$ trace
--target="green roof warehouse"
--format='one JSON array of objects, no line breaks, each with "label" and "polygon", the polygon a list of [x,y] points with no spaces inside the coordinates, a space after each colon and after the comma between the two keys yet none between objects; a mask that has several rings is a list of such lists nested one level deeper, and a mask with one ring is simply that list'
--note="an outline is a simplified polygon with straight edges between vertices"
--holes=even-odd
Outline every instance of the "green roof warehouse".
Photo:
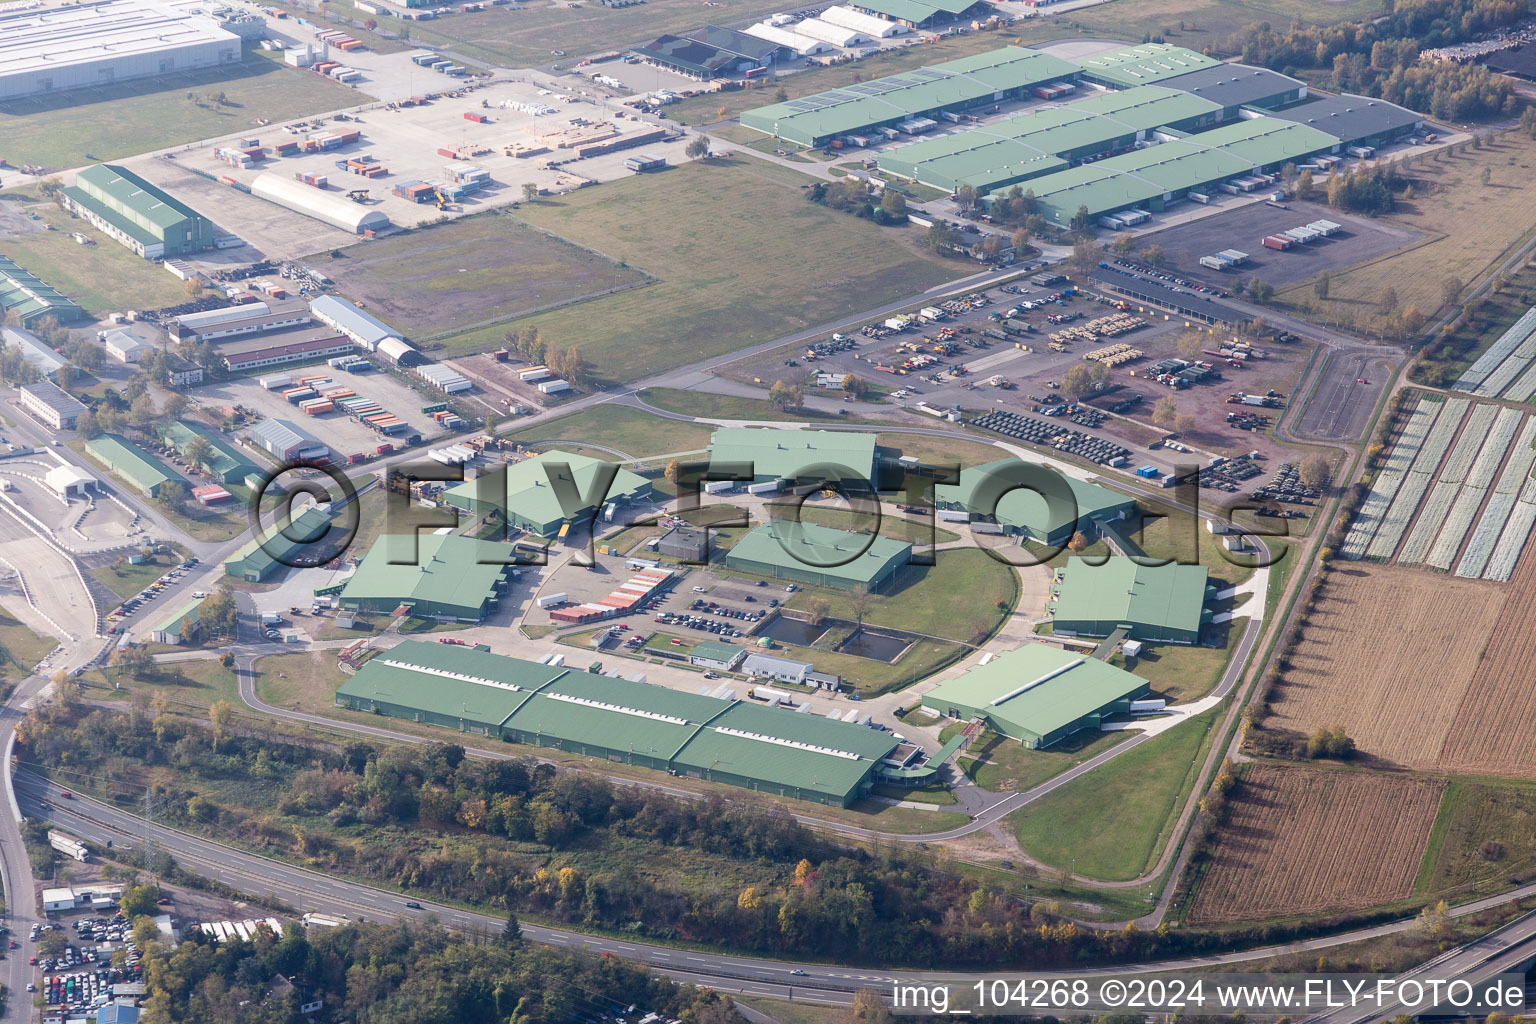
[{"label": "green roof warehouse", "polygon": [[[1138,511],[1135,500],[1121,493],[1009,457],[979,466],[962,468],[958,484],[935,487],[935,504],[940,510],[964,511],[977,519],[998,524],[1008,534],[1046,544],[1063,545],[1079,530],[1091,534],[1098,524],[1131,518]],[[1070,493],[1072,502],[1053,500],[1028,486],[1042,474],[1053,477]]]},{"label": "green roof warehouse", "polygon": [[85,318],[85,310],[6,256],[0,256],[0,314],[13,315],[20,321],[21,328],[33,329],[41,319],[51,316],[63,325]]},{"label": "green roof warehouse", "polygon": [[743,112],[740,123],[771,136],[815,148],[843,135],[889,129],[921,119],[929,119],[983,105],[1020,98],[1035,86],[1059,79],[1076,77],[1079,68],[1049,54],[1020,47],[1007,47]]},{"label": "green roof warehouse", "polygon": [[213,248],[213,223],[170,195],[127,169],[116,165],[99,164],[78,172],[75,185],[60,190],[60,199],[63,205],[144,258],[151,259],[187,254]]},{"label": "green roof warehouse", "polygon": [[1087,655],[1038,643],[1029,643],[972,669],[957,679],[944,682],[923,696],[922,704],[947,717],[963,721],[981,719],[995,732],[1019,740],[1030,749],[1047,747],[1080,730],[1100,727],[1106,716],[1129,711],[1133,701],[1151,690],[1148,681]]},{"label": "green roof warehouse", "polygon": [[108,433],[88,440],[85,445],[87,452],[143,494],[157,497],[165,485],[174,482],[185,484],[184,479],[138,445],[117,434]]},{"label": "green roof warehouse", "polygon": [[592,495],[592,489],[600,466],[613,465],[588,456],[561,451],[552,451],[505,467],[503,489],[483,499],[480,492],[487,479],[495,480],[494,473],[459,484],[443,493],[446,503],[482,517],[495,512],[501,512],[510,526],[543,537],[553,537],[567,521],[567,510],[563,509],[555,487],[555,483],[572,484],[581,501],[580,507],[570,511],[569,519],[578,521],[593,514],[607,502],[623,504],[647,500],[652,496],[650,480],[620,467],[607,493]]},{"label": "green roof warehouse", "polygon": [[347,580],[338,600],[343,609],[387,613],[405,605],[417,617],[479,622],[487,616],[508,584],[512,567],[500,562],[506,558],[507,546],[451,534],[383,535],[373,544],[354,573]]},{"label": "green roof warehouse", "polygon": [[1201,626],[1211,617],[1205,606],[1208,597],[1214,596],[1205,567],[1171,563],[1149,567],[1129,557],[1112,557],[1096,566],[1073,556],[1058,573],[1053,589],[1054,632],[1061,634],[1105,637],[1124,626],[1136,640],[1190,644],[1198,642]]},{"label": "green roof warehouse", "polygon": [[496,655],[484,649],[408,641],[373,657],[336,691],[338,706],[639,766],[773,794],[845,807],[866,793],[883,761],[897,745],[891,734],[814,715],[801,714]]},{"label": "green roof warehouse", "polygon": [[296,517],[270,529],[260,537],[252,539],[224,560],[225,574],[247,582],[262,582],[285,566],[294,564],[305,548],[323,536],[331,520],[330,512],[315,506],[308,506]]},{"label": "green roof warehouse", "polygon": [[[719,428],[712,433],[710,444],[710,462],[714,468],[731,463],[751,463],[754,481],[819,482],[825,479],[861,479],[877,485],[876,441],[874,434],[823,430],[790,430],[766,428]],[[849,471],[845,473],[808,472],[828,467]]]},{"label": "green roof warehouse", "polygon": [[850,590],[861,585],[871,593],[888,592],[898,586],[911,557],[911,544],[873,534],[852,533],[808,523],[773,520],[746,533],[725,556],[722,564],[730,570],[771,579],[786,580]]}]

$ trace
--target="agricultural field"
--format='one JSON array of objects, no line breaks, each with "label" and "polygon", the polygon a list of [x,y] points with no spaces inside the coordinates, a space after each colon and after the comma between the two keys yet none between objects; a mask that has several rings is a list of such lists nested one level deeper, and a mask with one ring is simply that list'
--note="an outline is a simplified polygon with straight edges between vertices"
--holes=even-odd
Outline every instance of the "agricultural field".
[{"label": "agricultural field", "polygon": [[[368,102],[372,97],[321,76],[290,68],[258,51],[247,49],[241,64],[118,83],[106,87],[0,102],[0,138],[5,139],[5,157],[11,165],[37,164],[54,171],[130,156]],[[60,131],[60,124],[67,119],[69,130]],[[214,101],[218,94],[225,96],[222,104]]]},{"label": "agricultural field", "polygon": [[1443,780],[1270,765],[1251,765],[1231,796],[1230,815],[1189,908],[1189,924],[1212,924],[1301,916],[1376,906],[1410,896],[1445,785]]},{"label": "agricultural field", "polygon": [[[656,276],[658,282],[528,318],[555,347],[577,345],[605,379],[632,381],[669,367],[720,355],[911,295],[968,272],[969,267],[916,248],[913,228],[884,228],[804,201],[798,187],[813,179],[759,160],[730,159],[690,164],[524,205],[518,213],[532,225]],[[483,346],[498,342],[505,330],[500,326],[448,338],[449,347]]]},{"label": "agricultural field", "polygon": [[[711,426],[662,417],[633,408],[609,403],[582,410],[576,413],[504,435],[507,440],[526,443],[559,439],[570,439],[614,448],[636,457],[649,457],[681,452],[703,451],[707,446],[712,432]],[[609,454],[593,448],[589,454],[599,458],[613,458]]]},{"label": "agricultural field", "polygon": [[1527,401],[1536,391],[1536,370],[1531,369],[1536,362],[1536,307],[1523,315],[1502,334],[1493,343],[1457,380],[1453,387],[1483,397],[1503,397],[1516,401]]},{"label": "agricultural field", "polygon": [[341,258],[312,257],[309,261],[337,282],[342,291],[414,338],[427,341],[440,335],[493,326],[518,317],[649,283],[648,275],[632,267],[620,265],[595,252],[554,237],[509,216],[486,214],[437,224],[341,250]]},{"label": "agricultural field", "polygon": [[[186,301],[183,283],[159,265],[140,258],[83,221],[51,203],[35,200],[32,194],[6,193],[0,198],[11,215],[27,208],[53,228],[20,235],[0,230],[0,251],[90,312],[97,315],[128,309],[153,309]],[[81,246],[68,236],[78,230],[97,240],[97,245]]]},{"label": "agricultural field", "polygon": [[[1536,141],[1517,132],[1507,132],[1480,148],[1451,154],[1444,149],[1414,160],[1403,173],[1413,186],[1413,199],[1399,199],[1396,210],[1383,221],[1421,232],[1425,236],[1420,242],[1333,276],[1328,300],[1317,299],[1309,282],[1279,291],[1279,302],[1305,315],[1359,329],[1377,328],[1385,317],[1379,301],[1389,287],[1404,288],[1404,282],[1416,282],[1399,297],[1403,307],[1413,306],[1428,318],[1444,301],[1444,283],[1453,278],[1465,282],[1475,281],[1530,230],[1529,203],[1531,168],[1536,165]],[[1491,174],[1490,185],[1480,183],[1484,168]]]},{"label": "agricultural field", "polygon": [[1306,736],[1321,728],[1343,723],[1365,764],[1536,779],[1536,695],[1530,691],[1528,666],[1536,657],[1536,639],[1528,625],[1536,611],[1536,561],[1526,559],[1510,587],[1395,567],[1348,567],[1333,573],[1318,600],[1282,683],[1276,688],[1264,729]]},{"label": "agricultural field", "polygon": [[1447,787],[1415,887],[1417,891],[1435,893],[1453,890],[1484,892],[1505,888],[1512,876],[1526,873],[1536,867],[1536,789],[1528,784],[1452,779]]}]

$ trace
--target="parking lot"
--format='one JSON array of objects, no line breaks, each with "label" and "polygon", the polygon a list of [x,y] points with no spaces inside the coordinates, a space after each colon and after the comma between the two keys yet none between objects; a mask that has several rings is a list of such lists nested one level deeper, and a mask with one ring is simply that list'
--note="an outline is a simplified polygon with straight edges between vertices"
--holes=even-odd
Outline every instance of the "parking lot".
[{"label": "parking lot", "polygon": [[[121,633],[123,623],[144,611],[164,597],[172,593],[175,589],[199,564],[197,557],[189,557],[136,594],[124,599],[121,604],[112,609],[105,618],[109,634]],[[155,621],[153,616],[145,618],[146,623]],[[168,607],[161,607],[161,613],[167,612]]]},{"label": "parking lot", "polygon": [[[36,966],[40,973],[39,982],[28,982],[28,992],[37,992],[46,1007],[60,1009],[72,1015],[81,1015],[110,1001],[112,987],[117,983],[141,981],[142,975],[141,953],[131,936],[131,923],[120,911],[110,916],[88,916],[71,919],[67,936],[73,933],[58,953],[30,955],[29,964]],[[34,925],[28,939],[42,947],[51,942],[46,933],[66,931],[62,923],[44,926]],[[117,949],[124,952],[123,966],[115,967],[110,962]]]},{"label": "parking lot", "polygon": [[[1324,204],[1289,201],[1283,209],[1264,203],[1252,203],[1136,238],[1137,249],[1159,245],[1180,274],[1205,283],[1229,289],[1255,276],[1278,289],[1312,280],[1321,272],[1337,273],[1349,267],[1403,247],[1422,237],[1419,232],[1345,213]],[[1330,220],[1343,226],[1343,230],[1333,236],[1280,251],[1264,248],[1262,238],[1319,220]],[[1199,258],[1234,248],[1249,255],[1248,263],[1226,272],[1199,265]]]}]

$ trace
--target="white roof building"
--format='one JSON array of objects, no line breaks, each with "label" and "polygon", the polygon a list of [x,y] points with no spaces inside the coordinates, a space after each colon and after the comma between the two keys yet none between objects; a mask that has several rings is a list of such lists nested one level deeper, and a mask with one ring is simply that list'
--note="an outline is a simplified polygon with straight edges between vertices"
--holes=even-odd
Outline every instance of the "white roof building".
[{"label": "white roof building", "polygon": [[808,56],[834,51],[835,47],[830,43],[793,31],[762,22],[745,29],[745,33],[792,50],[801,56]]},{"label": "white roof building", "polygon": [[99,480],[89,473],[73,465],[62,465],[49,470],[44,477],[45,484],[59,496],[67,499],[71,497],[88,497],[88,492],[97,490],[100,486]]},{"label": "white roof building", "polygon": [[857,30],[844,26],[840,26],[818,18],[802,20],[792,27],[792,31],[842,47],[849,47],[869,43],[869,36]]},{"label": "white roof building", "polygon": [[844,6],[834,6],[825,10],[819,15],[819,19],[830,24],[852,29],[874,38],[888,38],[908,34],[912,31],[906,26],[898,22],[890,21]]},{"label": "white roof building", "polygon": [[127,364],[137,363],[145,353],[151,350],[150,346],[127,330],[116,330],[105,333],[104,345],[109,355],[120,362]]},{"label": "white roof building", "polygon": [[0,327],[0,336],[6,348],[18,350],[24,360],[36,368],[41,376],[56,381],[59,368],[67,361],[30,331],[9,327]]},{"label": "white roof building", "polygon": [[319,190],[294,179],[269,172],[263,172],[251,184],[251,194],[348,232],[360,235],[365,231],[378,231],[390,227],[390,221],[385,213]]}]

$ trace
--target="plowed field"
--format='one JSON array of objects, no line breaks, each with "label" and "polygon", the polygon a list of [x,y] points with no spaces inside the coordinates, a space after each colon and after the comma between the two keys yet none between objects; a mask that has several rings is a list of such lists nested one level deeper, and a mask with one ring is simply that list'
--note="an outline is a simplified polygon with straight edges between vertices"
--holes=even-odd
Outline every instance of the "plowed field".
[{"label": "plowed field", "polygon": [[1336,912],[1379,905],[1410,895],[1445,784],[1442,780],[1255,764],[1234,793],[1230,819],[1222,831],[1213,859],[1196,893],[1188,917],[1190,923],[1219,923]]},{"label": "plowed field", "polygon": [[1536,778],[1536,682],[1529,667],[1536,662],[1536,559],[1526,558],[1510,585],[1468,580],[1413,569],[1356,565],[1333,573],[1282,686],[1278,686],[1266,728],[1307,735],[1320,727],[1343,724],[1363,756],[1384,765]]}]

